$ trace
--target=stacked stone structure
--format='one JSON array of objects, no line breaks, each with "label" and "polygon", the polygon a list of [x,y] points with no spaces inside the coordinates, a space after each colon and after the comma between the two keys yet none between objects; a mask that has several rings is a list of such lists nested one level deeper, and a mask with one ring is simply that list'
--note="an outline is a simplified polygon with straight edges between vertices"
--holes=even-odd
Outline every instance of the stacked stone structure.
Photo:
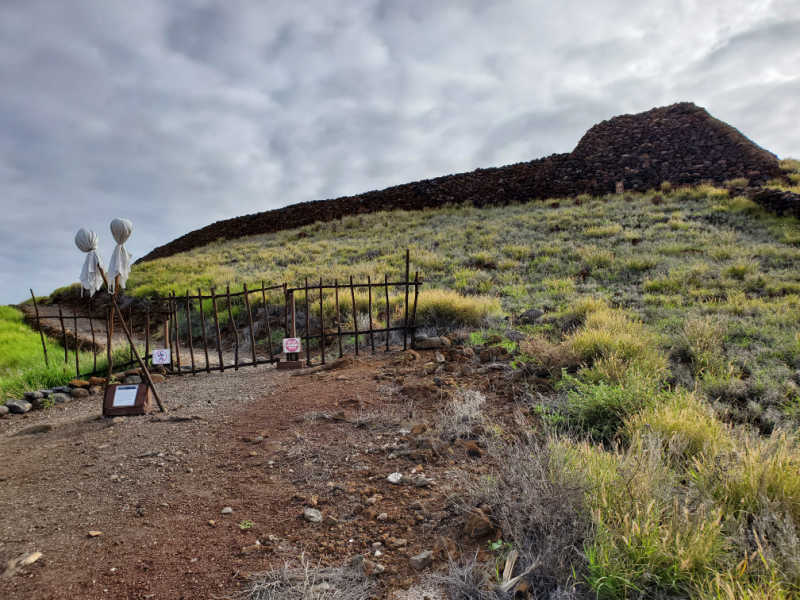
[{"label": "stacked stone structure", "polygon": [[523,202],[538,198],[565,197],[583,193],[596,194],[613,193],[621,182],[625,190],[645,191],[668,181],[677,185],[708,181],[719,184],[730,179],[744,177],[756,186],[782,174],[776,156],[758,146],[731,126],[712,117],[706,110],[691,103],[680,103],[632,115],[619,116],[593,126],[581,139],[573,152],[553,155],[533,161],[424,180],[348,197],[300,203],[279,209],[223,220],[187,234],[151,252],[140,261],[152,260],[203,246],[218,239],[229,239],[299,227],[319,221],[331,221],[349,215],[395,209],[413,210],[453,203],[469,202],[479,206]]}]

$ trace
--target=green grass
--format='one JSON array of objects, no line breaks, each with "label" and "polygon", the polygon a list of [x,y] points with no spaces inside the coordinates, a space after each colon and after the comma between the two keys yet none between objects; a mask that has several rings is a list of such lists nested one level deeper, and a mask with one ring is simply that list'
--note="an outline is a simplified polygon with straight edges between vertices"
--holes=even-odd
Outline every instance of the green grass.
[{"label": "green grass", "polygon": [[[63,385],[75,377],[74,353],[71,349],[68,354],[69,364],[63,362],[63,347],[56,341],[46,337],[50,362],[49,366],[45,365],[39,333],[28,327],[23,321],[23,315],[18,309],[10,306],[0,306],[0,391],[0,404],[4,403],[10,398],[20,398],[23,392]],[[93,363],[93,356],[91,352],[80,352],[79,359],[83,372]],[[128,361],[128,350],[119,350],[115,354],[117,364]],[[105,355],[98,356],[98,369],[102,369],[107,363]]]}]

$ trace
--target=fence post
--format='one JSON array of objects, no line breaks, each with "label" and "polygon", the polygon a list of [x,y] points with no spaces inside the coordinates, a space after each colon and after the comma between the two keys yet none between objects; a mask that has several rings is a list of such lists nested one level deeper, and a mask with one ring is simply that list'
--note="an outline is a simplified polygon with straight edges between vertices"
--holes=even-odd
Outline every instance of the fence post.
[{"label": "fence post", "polygon": [[335,306],[336,312],[337,330],[337,334],[339,353],[339,358],[342,358],[343,354],[342,342],[341,325],[341,318],[339,300],[339,290],[338,279],[335,279]]},{"label": "fence post", "polygon": [[79,355],[78,330],[78,321],[77,312],[73,307],[73,320],[74,334],[75,352],[75,356],[76,378],[80,378]]},{"label": "fence post", "polygon": [[413,349],[415,345],[416,331],[416,316],[418,300],[419,286],[419,282],[418,271],[415,272],[414,289],[414,298],[412,316],[411,320],[412,326],[411,345]]},{"label": "fence post", "polygon": [[173,316],[174,326],[173,324],[174,338],[174,342],[175,356],[178,374],[183,374],[181,362],[179,335],[179,329],[178,306],[175,293],[173,290],[171,301],[171,308]]},{"label": "fence post", "polygon": [[369,274],[367,278],[368,282],[368,307],[369,329],[369,333],[371,348],[373,355],[375,352],[375,348],[373,328],[372,309],[372,290],[371,279]]},{"label": "fence post", "polygon": [[107,385],[110,384],[113,372],[113,352],[112,348],[113,328],[113,314],[111,308],[107,309],[106,322],[107,344]]},{"label": "fence post", "polygon": [[35,313],[37,328],[39,330],[46,366],[49,367],[49,362],[45,340],[43,332],[41,328],[40,319],[37,302],[32,287],[30,290],[33,301]]},{"label": "fence post", "polygon": [[198,287],[198,297],[200,317],[201,321],[202,335],[204,347],[204,353],[206,364],[206,370],[208,374],[210,372],[210,368],[207,335],[204,315],[203,306],[202,290]]},{"label": "fence post", "polygon": [[308,279],[306,276],[305,281],[305,326],[306,344],[307,366],[311,366],[310,353],[310,317],[309,294]]},{"label": "fence post", "polygon": [[320,296],[319,300],[320,316],[320,335],[321,357],[321,362],[323,365],[326,363],[325,352],[325,341],[324,318],[323,293],[323,282],[321,277],[320,279],[319,288]]},{"label": "fence post", "polygon": [[221,344],[221,334],[219,322],[218,309],[215,288],[211,287],[211,291],[216,333],[218,356],[220,364],[220,369],[223,373],[225,368]]},{"label": "fence post", "polygon": [[261,284],[262,298],[264,306],[266,325],[266,330],[267,344],[269,353],[269,357],[272,362],[273,356],[272,335],[269,316],[269,309],[266,294],[264,281],[262,280]]},{"label": "fence post", "polygon": [[234,367],[235,371],[238,371],[239,365],[239,341],[237,328],[232,313],[230,293],[230,287],[229,283],[226,287],[227,308],[230,324],[234,338]]},{"label": "fence post", "polygon": [[150,309],[149,304],[146,308],[145,321],[145,352],[144,361],[146,365],[150,354]]},{"label": "fence post", "polygon": [[246,308],[248,315],[248,320],[250,331],[251,352],[252,356],[253,365],[256,366],[257,362],[255,337],[254,332],[254,326],[249,297],[248,289],[245,282],[243,285],[244,296]]},{"label": "fence post", "polygon": [[351,294],[352,308],[354,323],[355,345],[355,355],[358,356],[359,354],[359,339],[357,317],[357,310],[356,305],[354,287],[353,282],[353,278],[354,277],[350,276],[350,288]]},{"label": "fence post", "polygon": [[61,327],[62,333],[62,342],[64,349],[64,364],[68,364],[67,345],[66,330],[64,324],[62,309],[60,303],[58,306],[59,319]]},{"label": "fence post", "polygon": [[410,252],[407,248],[406,252],[405,263],[405,309],[403,338],[403,347],[404,351],[407,350],[408,322],[409,308],[408,301],[409,303],[409,289],[410,267]]},{"label": "fence post", "polygon": [[390,328],[391,328],[390,313],[389,288],[388,278],[388,274],[385,274],[385,289],[386,311],[386,326],[387,326],[385,351],[388,352],[390,348],[390,337],[391,333]]},{"label": "fence post", "polygon": [[194,376],[196,371],[193,347],[193,340],[192,331],[191,316],[190,299],[188,290],[186,290],[186,295],[185,293],[186,301],[187,325],[188,337],[190,353],[191,371]]}]

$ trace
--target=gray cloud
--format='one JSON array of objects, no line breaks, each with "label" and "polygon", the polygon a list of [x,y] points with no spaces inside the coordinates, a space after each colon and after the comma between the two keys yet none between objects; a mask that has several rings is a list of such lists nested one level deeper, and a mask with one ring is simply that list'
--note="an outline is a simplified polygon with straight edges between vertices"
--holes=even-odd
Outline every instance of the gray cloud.
[{"label": "gray cloud", "polygon": [[795,99],[800,91],[800,7],[794,0],[645,3],[566,1],[557,5],[547,2],[396,2],[373,0],[339,3],[182,1],[173,3],[139,0],[135,5],[88,0],[65,3],[6,1],[0,9],[0,227],[0,302],[21,301],[30,285],[42,293],[75,280],[83,258],[71,242],[76,229],[87,225],[100,233],[106,257],[113,248],[107,225],[115,215],[133,219],[136,228],[128,247],[136,255],[215,220],[307,200],[339,196],[437,175],[526,160],[572,149],[584,131],[599,120],[681,100],[694,100],[779,155],[800,155]]}]

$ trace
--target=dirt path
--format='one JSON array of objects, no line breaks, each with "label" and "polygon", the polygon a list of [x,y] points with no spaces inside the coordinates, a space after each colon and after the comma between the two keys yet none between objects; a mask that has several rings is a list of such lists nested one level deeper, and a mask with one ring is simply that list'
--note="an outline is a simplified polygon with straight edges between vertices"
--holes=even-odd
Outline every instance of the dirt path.
[{"label": "dirt path", "polygon": [[[375,541],[384,543],[382,591],[409,586],[416,575],[408,566],[408,557],[439,544],[439,557],[454,542],[441,536],[457,525],[444,502],[459,449],[442,456],[430,449],[395,457],[391,449],[409,430],[398,431],[398,422],[412,423],[423,411],[435,412],[447,390],[431,384],[418,365],[395,365],[397,358],[369,359],[347,369],[295,378],[268,366],[199,376],[174,377],[159,386],[174,421],[159,416],[128,418],[117,424],[99,418],[97,401],[83,401],[21,418],[0,420],[0,559],[9,560],[25,552],[41,551],[44,557],[12,578],[0,578],[0,598],[212,598],[236,591],[246,574],[307,554],[327,564],[340,564],[356,553],[372,553]],[[385,481],[389,472],[421,469],[437,483],[429,487],[394,486]],[[303,509],[315,505],[327,518],[321,525],[303,520]],[[43,423],[54,427],[47,433],[21,434],[23,430]],[[100,537],[88,537],[89,530],[103,531]],[[234,509],[231,515],[220,514],[226,505]]]}]

